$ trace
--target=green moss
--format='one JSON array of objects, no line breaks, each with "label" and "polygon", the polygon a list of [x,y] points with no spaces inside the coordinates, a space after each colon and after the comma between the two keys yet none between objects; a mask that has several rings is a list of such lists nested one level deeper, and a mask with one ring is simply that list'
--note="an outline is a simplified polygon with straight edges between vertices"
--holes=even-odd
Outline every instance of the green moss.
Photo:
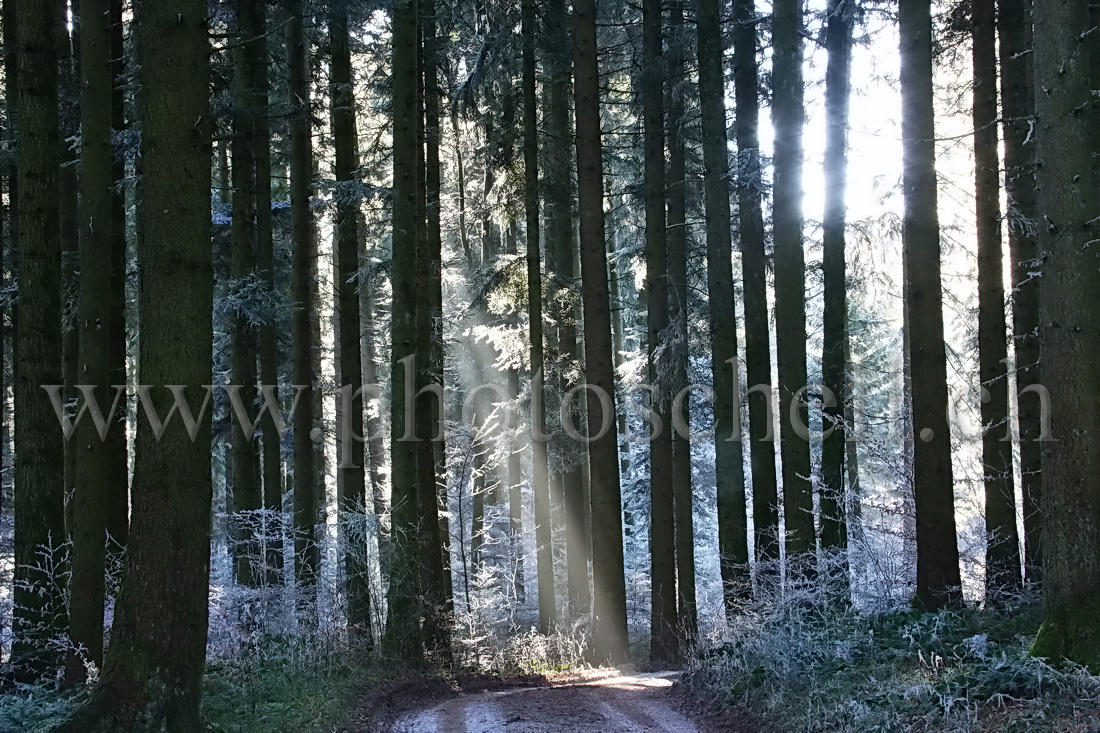
[{"label": "green moss", "polygon": [[1029,650],[1030,655],[1047,659],[1053,662],[1071,662],[1087,668],[1094,674],[1100,674],[1100,599],[1082,597],[1075,603],[1068,603],[1048,612]]}]

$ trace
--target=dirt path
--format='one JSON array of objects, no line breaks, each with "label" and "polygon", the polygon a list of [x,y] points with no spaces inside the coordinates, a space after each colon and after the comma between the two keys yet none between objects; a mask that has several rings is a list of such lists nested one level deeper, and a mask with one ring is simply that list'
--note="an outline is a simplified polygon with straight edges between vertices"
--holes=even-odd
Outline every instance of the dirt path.
[{"label": "dirt path", "polygon": [[693,721],[671,691],[678,672],[663,672],[648,674],[618,674],[604,678],[546,687],[525,687],[459,696],[439,703],[432,707],[403,714],[390,729],[393,733],[558,733],[562,731],[577,733],[709,733],[713,728]]}]

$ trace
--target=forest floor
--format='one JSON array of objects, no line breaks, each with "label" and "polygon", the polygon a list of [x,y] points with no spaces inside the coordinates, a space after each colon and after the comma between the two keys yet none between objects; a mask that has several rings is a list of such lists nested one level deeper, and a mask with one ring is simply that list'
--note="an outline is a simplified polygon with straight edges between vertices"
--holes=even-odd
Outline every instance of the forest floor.
[{"label": "forest floor", "polygon": [[454,680],[448,685],[429,679],[405,683],[380,696],[372,695],[360,702],[358,711],[345,733],[528,733],[709,733],[736,733],[753,729],[728,718],[718,721],[718,714],[682,692],[676,684],[679,673],[673,671],[638,673],[629,670],[603,669],[576,674],[509,678],[480,677]]}]

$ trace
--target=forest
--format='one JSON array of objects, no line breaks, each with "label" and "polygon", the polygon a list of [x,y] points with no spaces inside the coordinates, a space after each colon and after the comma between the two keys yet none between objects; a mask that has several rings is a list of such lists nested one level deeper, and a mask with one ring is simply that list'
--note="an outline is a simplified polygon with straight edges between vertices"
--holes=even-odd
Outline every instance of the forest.
[{"label": "forest", "polygon": [[0,96],[0,730],[63,733],[372,732],[1098,731],[1100,720],[1100,0],[2,0]]}]

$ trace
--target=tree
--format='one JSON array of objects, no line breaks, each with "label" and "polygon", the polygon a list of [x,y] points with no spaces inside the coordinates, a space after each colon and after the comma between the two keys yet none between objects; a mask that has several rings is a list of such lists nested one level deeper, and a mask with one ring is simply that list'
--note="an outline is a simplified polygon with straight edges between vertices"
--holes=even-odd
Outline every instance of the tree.
[{"label": "tree", "polygon": [[590,393],[587,415],[589,449],[593,592],[592,631],[594,660],[616,662],[624,661],[627,651],[626,601],[622,537],[622,512],[616,435],[609,429],[614,423],[614,364],[611,346],[610,309],[604,225],[602,156],[595,0],[576,0],[573,7],[575,119],[584,321],[585,374]]},{"label": "tree", "polygon": [[[257,273],[268,297],[275,298],[274,240],[272,214],[270,94],[267,2],[251,0],[244,5],[245,12],[240,19],[245,54],[249,56],[247,65],[253,75],[250,84],[251,117],[253,147],[252,154],[255,169],[254,193],[255,207],[255,261]],[[261,421],[262,441],[262,501],[267,524],[263,531],[268,544],[264,565],[268,570],[267,583],[279,583],[283,563],[281,535],[282,482],[281,438],[273,415],[266,411]],[[270,315],[259,325],[259,383],[261,387],[278,384],[278,349],[275,318]]]},{"label": "tree", "polygon": [[809,445],[804,428],[808,423],[803,390],[807,383],[805,296],[805,267],[802,237],[802,132],[805,113],[803,97],[802,38],[803,13],[801,0],[776,0],[773,13],[772,33],[773,39],[772,112],[775,134],[773,208],[776,343],[784,516],[788,562],[796,555],[814,551],[815,538]]},{"label": "tree", "polygon": [[[559,291],[558,330],[557,348],[561,356],[562,381],[560,385],[563,393],[576,386],[571,376],[579,363],[576,303],[572,286],[575,279],[573,184],[571,174],[573,166],[572,132],[569,122],[569,92],[571,77],[571,46],[570,19],[564,0],[550,0],[547,11],[547,41],[546,58],[549,81],[548,101],[545,113],[549,153],[545,169],[547,249],[558,282],[569,285]],[[588,515],[581,464],[587,458],[588,446],[580,444],[572,446],[581,454],[555,478],[555,484],[560,484],[565,513],[568,606],[569,618],[573,620],[588,616],[591,610],[589,562],[591,551],[587,533]]]},{"label": "tree", "polygon": [[19,127],[15,181],[18,191],[19,303],[14,312],[14,408],[18,418],[15,422],[15,526],[13,642],[11,657],[18,677],[33,679],[46,675],[61,663],[55,647],[51,648],[46,640],[65,632],[64,579],[55,569],[65,537],[63,467],[58,458],[62,450],[61,437],[52,405],[43,396],[40,385],[61,384],[61,337],[59,191],[58,171],[61,158],[58,112],[58,66],[54,40],[61,6],[51,0],[29,0],[8,11],[4,33],[14,35],[17,68],[15,109]]},{"label": "tree", "polygon": [[995,597],[999,591],[1019,587],[1021,574],[1011,442],[1003,439],[1009,420],[1009,385],[1007,365],[1007,330],[1005,314],[1000,196],[1000,165],[997,124],[998,111],[995,0],[972,0],[973,65],[974,83],[973,105],[979,308],[979,375],[983,390],[981,413],[983,428],[983,461],[987,549],[986,554],[986,595]]},{"label": "tree", "polygon": [[711,366],[713,375],[715,427],[715,464],[719,542],[722,579],[727,610],[735,599],[734,589],[744,581],[749,559],[741,433],[736,305],[732,267],[731,217],[728,185],[729,167],[722,45],[718,0],[696,0],[698,42],[697,46],[704,169],[704,197],[707,250],[707,282],[710,308]]},{"label": "tree", "polygon": [[758,135],[759,117],[757,47],[757,18],[753,0],[733,0],[733,67],[736,111],[735,134],[738,151],[736,182],[740,247],[742,256],[743,284],[745,309],[746,373],[750,389],[763,388],[763,394],[749,400],[749,414],[755,548],[757,560],[778,560],[778,514],[774,443],[769,439],[774,431],[771,409],[771,368],[764,225],[761,203],[764,182]]},{"label": "tree", "polygon": [[929,0],[916,0],[899,5],[902,112],[904,214],[902,237],[905,262],[905,302],[908,309],[909,367],[912,378],[911,408],[914,455],[913,472],[916,519],[917,566],[917,596],[924,608],[933,609],[961,600],[961,584],[955,520],[950,435],[947,417],[948,393],[943,321],[935,148],[934,104],[932,78],[932,26]]},{"label": "tree", "polygon": [[[524,168],[524,201],[526,220],[528,311],[530,350],[531,389],[540,393],[546,377],[544,349],[543,295],[540,242],[540,211],[538,123],[536,88],[536,48],[537,20],[534,0],[523,0],[521,24],[522,43],[523,148]],[[545,410],[538,410],[533,413],[535,433],[531,436],[532,456],[532,487],[534,498],[540,621],[540,632],[549,633],[556,623],[556,598],[554,578],[549,473],[547,442],[541,437],[546,431]],[[518,543],[518,531],[513,522],[514,541]]]},{"label": "tree", "polygon": [[[110,305],[109,352],[110,385],[127,384],[126,359],[126,297],[127,239],[126,234],[125,155],[118,150],[113,157],[112,175],[110,279],[109,294]],[[127,413],[125,404],[120,404],[112,428],[107,437],[108,469],[110,473],[107,488],[105,528],[113,548],[125,548],[129,527],[129,465],[126,429]],[[127,127],[125,107],[126,61],[123,0],[110,0],[110,27],[112,91],[111,112],[114,135],[120,137]]]},{"label": "tree", "polygon": [[659,417],[649,441],[650,466],[651,643],[649,656],[657,662],[675,659],[678,620],[676,586],[675,525],[672,467],[672,444],[669,402],[660,385],[667,381],[664,373],[669,362],[662,340],[668,328],[668,282],[665,159],[664,80],[661,0],[647,0],[643,4],[643,55],[639,80],[644,133],[646,285],[646,306],[648,330],[647,356],[649,384],[656,389],[652,394],[652,410]]},{"label": "tree", "polygon": [[[672,0],[670,9],[668,67],[668,181],[667,250],[670,323],[678,337],[670,338],[669,369],[670,387],[664,397],[672,401],[689,385],[688,242],[686,149],[683,129],[686,125],[684,91],[687,80],[685,61],[684,0]],[[681,630],[689,639],[694,638],[698,627],[695,573],[695,543],[693,515],[691,445],[690,438],[666,422],[665,429],[671,432],[671,478],[675,518],[675,546],[678,618]],[[685,424],[690,434],[690,408],[688,399],[683,399],[681,408]]]},{"label": "tree", "polygon": [[338,318],[337,384],[343,389],[349,388],[342,403],[343,421],[337,433],[342,452],[338,467],[338,489],[345,547],[344,565],[347,588],[348,622],[365,638],[370,638],[370,611],[369,580],[365,563],[366,535],[353,529],[353,517],[363,512],[366,500],[364,453],[359,438],[363,433],[365,399],[360,402],[354,395],[362,386],[361,326],[358,289],[359,255],[359,192],[357,186],[358,153],[356,111],[349,34],[347,4],[337,1],[329,8],[329,39],[331,54],[330,93],[336,187],[335,256],[336,311]]},{"label": "tree", "polygon": [[821,545],[826,548],[846,548],[847,536],[844,479],[845,439],[844,406],[850,403],[850,381],[847,373],[848,329],[846,266],[846,227],[847,133],[849,114],[852,25],[855,11],[850,3],[840,0],[831,0],[827,8],[826,47],[828,57],[826,75],[826,147],[824,167],[826,200],[823,224],[823,269],[824,293],[822,373],[823,385],[832,394],[832,400],[825,403],[823,428],[826,432],[822,440],[820,505]]},{"label": "tree", "polygon": [[1100,414],[1093,408],[1100,403],[1100,390],[1094,378],[1095,365],[1100,362],[1100,301],[1095,276],[1100,259],[1095,243],[1100,231],[1096,208],[1098,185],[1096,154],[1100,153],[1100,139],[1094,127],[1092,85],[1100,57],[1090,33],[1095,26],[1088,0],[1057,2],[1038,0],[1035,4],[1035,86],[1043,92],[1036,95],[1038,205],[1045,218],[1038,230],[1043,275],[1040,282],[1041,347],[1044,379],[1050,386],[1050,439],[1043,442],[1043,556],[1044,620],[1031,649],[1032,655],[1082,664],[1100,673],[1100,486],[1096,477],[1100,476]]},{"label": "tree", "polygon": [[1031,274],[1038,269],[1036,223],[1038,218],[1034,167],[1035,145],[1031,138],[1034,107],[1031,0],[997,0],[997,20],[1002,125],[1007,206],[1006,213],[1011,274],[1013,335],[1016,375],[1022,505],[1024,532],[1024,559],[1028,581],[1039,580],[1042,565],[1040,536],[1042,524],[1039,506],[1042,486],[1040,437],[1042,430],[1041,397],[1035,390],[1042,380],[1039,347],[1040,322],[1039,318],[1038,279]]},{"label": "tree", "polygon": [[[418,84],[418,165],[422,162],[418,182],[421,198],[423,234],[418,237],[416,257],[417,299],[416,333],[419,362],[417,373],[417,393],[436,385],[442,388],[444,376],[442,285],[441,176],[439,148],[440,129],[438,59],[441,41],[437,31],[436,6],[434,0],[420,0],[418,10],[420,21]],[[441,507],[446,508],[444,427],[438,416],[443,405],[441,397],[436,397],[439,403],[433,411],[422,402],[416,409],[416,432],[421,441],[417,445],[419,507],[421,535],[421,560],[424,601],[424,639],[427,649],[448,658],[450,653],[450,619],[451,599],[449,551],[440,514]]]},{"label": "tree", "polygon": [[139,383],[154,385],[149,393],[150,406],[163,420],[173,399],[165,385],[188,385],[185,394],[197,419],[193,435],[177,416],[157,440],[148,415],[139,409],[134,470],[131,539],[104,671],[94,695],[59,729],[63,731],[191,731],[201,729],[200,692],[206,649],[211,483],[210,420],[194,398],[211,381],[212,315],[212,273],[210,239],[209,53],[206,5],[198,0],[143,0],[135,22],[142,62],[140,82],[148,91],[142,108],[145,212],[143,237],[138,244],[138,257],[143,270],[139,305],[143,324],[139,356]]},{"label": "tree", "polygon": [[[256,173],[254,155],[255,139],[253,85],[255,74],[251,66],[255,59],[249,51],[247,38],[251,30],[244,18],[254,12],[249,6],[259,0],[237,0],[237,30],[242,39],[233,50],[233,97],[231,153],[232,161],[232,207],[230,277],[238,294],[249,285],[255,269],[255,187]],[[263,580],[257,544],[254,539],[256,513],[262,506],[262,493],[255,441],[247,434],[244,420],[233,420],[229,465],[235,523],[235,573],[238,584],[257,585]],[[256,401],[256,333],[251,316],[238,306],[230,320],[231,357],[230,382],[238,388],[242,404],[250,409]]]},{"label": "tree", "polygon": [[389,615],[384,642],[392,656],[418,660],[423,654],[417,597],[419,590],[419,505],[417,481],[417,444],[405,437],[416,428],[406,421],[404,381],[414,377],[408,370],[414,368],[416,337],[417,176],[417,93],[418,21],[416,0],[397,0],[392,16],[393,172],[392,219],[393,268],[392,273],[392,372],[391,431],[392,539],[393,552],[389,588]]},{"label": "tree", "polygon": [[298,407],[294,415],[294,474],[295,576],[300,584],[311,585],[314,581],[321,561],[315,528],[319,520],[319,480],[315,466],[313,424],[315,408],[313,386],[313,348],[316,257],[310,201],[312,188],[312,150],[309,65],[309,41],[304,31],[304,3],[300,0],[292,0],[288,10],[287,34],[288,82],[293,112],[290,122],[290,180],[293,263],[292,298],[294,303],[293,339],[293,374],[295,389],[302,389]]},{"label": "tree", "polygon": [[[110,363],[111,331],[111,300],[102,296],[111,291],[112,209],[112,80],[109,0],[85,0],[81,9],[86,15],[81,25],[80,190],[78,211],[80,258],[79,271],[79,381],[93,388],[93,397],[101,407],[112,404]],[[113,478],[108,444],[88,415],[78,424],[74,438],[76,462],[73,503],[70,620],[70,639],[82,647],[82,654],[69,660],[67,679],[74,683],[84,679],[84,661],[101,668],[103,659],[103,624],[105,585],[105,547],[106,511]]]}]

